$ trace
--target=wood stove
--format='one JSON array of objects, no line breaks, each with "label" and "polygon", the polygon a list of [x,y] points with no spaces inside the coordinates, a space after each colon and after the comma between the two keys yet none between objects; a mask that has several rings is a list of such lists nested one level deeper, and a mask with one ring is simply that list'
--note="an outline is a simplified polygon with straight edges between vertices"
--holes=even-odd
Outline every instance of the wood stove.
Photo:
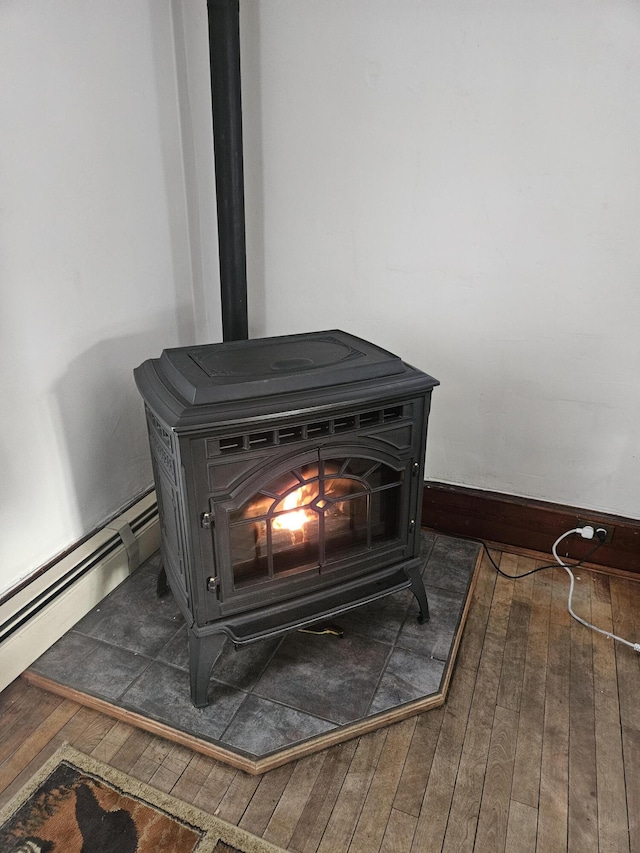
[{"label": "wood stove", "polygon": [[426,435],[431,392],[439,382],[377,346],[341,331],[320,332],[165,350],[159,359],[149,359],[134,371],[145,404],[161,528],[163,569],[188,626],[192,702],[198,707],[206,706],[210,671],[227,637],[238,646],[310,624],[407,587],[414,591],[423,621],[429,617],[419,558],[419,531]]}]

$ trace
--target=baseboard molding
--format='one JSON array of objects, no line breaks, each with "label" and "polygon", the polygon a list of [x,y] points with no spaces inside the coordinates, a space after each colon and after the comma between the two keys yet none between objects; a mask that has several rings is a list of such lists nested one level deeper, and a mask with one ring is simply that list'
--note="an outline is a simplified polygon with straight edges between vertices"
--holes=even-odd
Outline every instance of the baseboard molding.
[{"label": "baseboard molding", "polygon": [[[577,526],[578,521],[606,524],[614,529],[612,538],[590,558],[589,563],[604,570],[623,571],[640,576],[640,521],[600,512],[434,482],[426,481],[424,490],[422,520],[424,526],[446,534],[464,536],[549,555],[554,542],[563,532]],[[568,539],[564,555],[576,559],[582,558],[594,544],[576,536]]]},{"label": "baseboard molding", "polygon": [[99,531],[22,584],[14,591],[4,596],[0,605],[0,690],[5,688],[78,621],[160,547],[160,534],[155,493],[151,492]]}]

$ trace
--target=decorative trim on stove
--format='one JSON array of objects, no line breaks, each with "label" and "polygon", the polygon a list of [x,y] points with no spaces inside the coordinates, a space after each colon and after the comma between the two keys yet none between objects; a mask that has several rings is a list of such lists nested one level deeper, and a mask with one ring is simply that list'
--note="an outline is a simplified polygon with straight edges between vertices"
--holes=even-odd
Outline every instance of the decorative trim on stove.
[{"label": "decorative trim on stove", "polygon": [[7,686],[134,570],[138,564],[153,554],[161,546],[155,492],[151,492],[96,533],[3,596],[0,606],[0,690]]},{"label": "decorative trim on stove", "polygon": [[206,439],[207,457],[213,458],[219,455],[232,454],[313,439],[328,435],[332,436],[387,424],[411,415],[407,410],[411,404],[393,405],[352,414],[342,414],[314,422],[302,422],[298,424],[259,430],[255,432],[237,432],[219,437]]},{"label": "decorative trim on stove", "polygon": [[[606,513],[436,482],[426,481],[423,495],[422,525],[431,529],[455,536],[463,536],[539,553],[546,559],[550,556],[551,546],[559,535],[581,523],[605,524],[614,531],[610,541],[603,545],[591,558],[588,565],[608,573],[631,573],[640,576],[640,521]],[[594,544],[576,536],[571,543],[570,557],[580,559]]]}]

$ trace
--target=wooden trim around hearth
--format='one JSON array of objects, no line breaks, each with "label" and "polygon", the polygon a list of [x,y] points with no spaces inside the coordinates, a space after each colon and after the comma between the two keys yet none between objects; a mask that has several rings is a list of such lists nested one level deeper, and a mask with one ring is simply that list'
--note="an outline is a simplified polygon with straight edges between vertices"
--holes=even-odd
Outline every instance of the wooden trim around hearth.
[{"label": "wooden trim around hearth", "polygon": [[[422,525],[438,532],[477,539],[550,555],[553,542],[564,532],[577,526],[578,521],[604,524],[614,528],[611,541],[604,544],[589,560],[589,564],[607,570],[630,572],[640,576],[640,521],[605,513],[435,482],[427,481],[424,489],[422,511]],[[581,559],[594,544],[575,536],[567,540],[567,548],[563,553],[574,559]]]}]

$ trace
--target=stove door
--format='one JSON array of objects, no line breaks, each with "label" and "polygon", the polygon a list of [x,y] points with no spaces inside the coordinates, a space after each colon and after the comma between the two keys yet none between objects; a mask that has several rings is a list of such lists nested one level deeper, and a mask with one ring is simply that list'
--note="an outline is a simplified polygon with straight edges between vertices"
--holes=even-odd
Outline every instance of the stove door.
[{"label": "stove door", "polygon": [[231,501],[211,506],[216,515],[216,563],[229,568],[220,572],[217,606],[223,615],[298,595],[396,562],[406,557],[410,538],[409,509],[411,485],[411,461],[401,461],[379,449],[360,445],[355,446],[327,447],[296,456],[249,478]]}]

